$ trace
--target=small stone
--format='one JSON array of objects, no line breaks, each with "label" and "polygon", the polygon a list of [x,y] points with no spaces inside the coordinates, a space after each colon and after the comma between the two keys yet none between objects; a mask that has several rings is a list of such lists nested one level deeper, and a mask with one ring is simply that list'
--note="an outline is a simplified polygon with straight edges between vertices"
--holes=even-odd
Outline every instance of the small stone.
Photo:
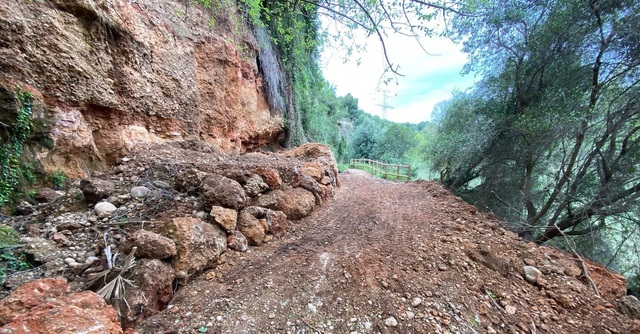
[{"label": "small stone", "polygon": [[238,216],[238,212],[234,209],[230,209],[218,206],[213,206],[210,212],[210,215],[216,223],[222,227],[227,233],[232,233],[236,228]]},{"label": "small stone", "polygon": [[525,280],[527,280],[529,283],[536,284],[538,281],[542,276],[543,275],[541,271],[535,267],[531,266],[524,266],[523,268]]},{"label": "small stone", "polygon": [[197,213],[196,211],[195,218],[197,218],[205,221],[208,220],[209,216],[206,212],[202,211],[198,211]]},{"label": "small stone", "polygon": [[397,319],[396,321],[395,317],[391,316],[385,320],[385,325],[389,327],[396,327],[398,324]]},{"label": "small stone", "polygon": [[272,312],[273,313],[270,313],[268,317],[270,318],[268,319],[274,319],[276,316],[276,314]]},{"label": "small stone", "polygon": [[440,271],[444,271],[448,270],[448,267],[446,265],[442,264],[440,264],[439,266],[438,264],[438,268]]},{"label": "small stone", "polygon": [[516,313],[516,308],[514,306],[510,305],[506,305],[505,307],[505,311],[508,312],[506,313],[512,315]]},{"label": "small stone", "polygon": [[411,311],[407,311],[406,314],[407,319],[410,320],[414,319],[415,318],[415,314]]},{"label": "small stone", "polygon": [[93,264],[95,262],[99,260],[99,258],[94,256],[89,256],[85,261],[85,263],[89,264]]},{"label": "small stone", "polygon": [[228,236],[227,237],[227,247],[228,247],[233,250],[240,252],[244,252],[248,250],[248,242],[244,235],[239,231],[234,231]]},{"label": "small stone", "polygon": [[163,181],[157,180],[155,181],[152,182],[152,183],[155,187],[167,190],[171,189],[172,187],[171,185]]},{"label": "small stone", "polygon": [[67,265],[69,265],[76,262],[75,259],[68,257],[69,258],[65,258],[64,261]]},{"label": "small stone", "polygon": [[212,270],[208,272],[205,275],[205,279],[210,281],[216,278],[216,275],[215,271]]},{"label": "small stone", "polygon": [[67,238],[61,233],[54,233],[52,237],[52,240],[58,243],[63,243],[67,242]]},{"label": "small stone", "polygon": [[422,302],[422,299],[418,297],[414,297],[411,304],[414,308],[415,307],[419,306]]},{"label": "small stone", "polygon": [[117,210],[116,206],[111,203],[107,202],[98,202],[94,207],[94,211],[96,215],[100,216],[104,215],[108,215],[116,211]]},{"label": "small stone", "polygon": [[564,268],[564,269],[563,273],[568,276],[577,278],[578,277],[582,275],[582,271],[580,268],[573,264],[567,264]]},{"label": "small stone", "polygon": [[131,189],[130,194],[132,198],[143,198],[147,196],[150,191],[151,190],[146,187],[142,186],[136,186]]},{"label": "small stone", "polygon": [[316,313],[317,311],[317,310],[316,306],[310,303],[307,306],[307,307],[311,312]]}]

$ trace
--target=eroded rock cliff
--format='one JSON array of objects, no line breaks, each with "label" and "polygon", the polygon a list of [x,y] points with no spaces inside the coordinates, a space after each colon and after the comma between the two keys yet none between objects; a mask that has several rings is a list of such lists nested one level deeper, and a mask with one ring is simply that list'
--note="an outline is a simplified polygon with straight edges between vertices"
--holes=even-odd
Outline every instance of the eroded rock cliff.
[{"label": "eroded rock cliff", "polygon": [[[33,93],[36,98],[34,113],[36,124],[35,138],[42,144],[31,146],[32,154],[49,170],[59,169],[74,177],[84,176],[92,169],[101,169],[135,147],[169,141],[195,139],[215,145],[225,152],[243,152],[254,147],[276,141],[283,131],[280,111],[269,110],[257,64],[257,42],[234,8],[206,10],[183,1],[146,0],[142,1],[51,0],[47,1],[0,1],[0,94],[6,109],[10,109],[12,93],[19,86]],[[3,112],[0,121],[8,124],[11,114]]]}]

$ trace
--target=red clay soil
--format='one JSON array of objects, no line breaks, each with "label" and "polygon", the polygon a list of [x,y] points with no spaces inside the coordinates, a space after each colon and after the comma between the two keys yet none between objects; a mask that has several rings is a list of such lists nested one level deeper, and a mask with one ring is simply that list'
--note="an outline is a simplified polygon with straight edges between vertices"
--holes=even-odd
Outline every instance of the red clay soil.
[{"label": "red clay soil", "polygon": [[[206,272],[179,290],[168,309],[144,321],[135,330],[140,333],[633,333],[634,321],[616,312],[612,304],[616,296],[597,297],[573,258],[556,250],[526,242],[501,227],[500,223],[465,203],[436,183],[429,182],[397,183],[374,178],[363,172],[351,170],[341,174],[342,186],[337,190],[335,198],[308,217],[294,223],[284,237],[244,253],[228,251],[214,271]],[[524,265],[536,266],[544,275],[536,286],[523,279]],[[599,282],[603,291],[607,290],[604,282]]]}]

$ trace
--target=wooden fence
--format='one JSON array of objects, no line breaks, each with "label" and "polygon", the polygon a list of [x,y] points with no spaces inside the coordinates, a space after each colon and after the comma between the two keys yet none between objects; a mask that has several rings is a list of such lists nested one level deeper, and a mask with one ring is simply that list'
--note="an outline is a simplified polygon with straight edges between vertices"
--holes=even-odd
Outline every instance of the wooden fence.
[{"label": "wooden fence", "polygon": [[350,166],[355,168],[364,170],[374,175],[387,179],[403,180],[407,180],[407,181],[411,179],[411,165],[404,165],[388,164],[373,160],[367,159],[350,159]]}]

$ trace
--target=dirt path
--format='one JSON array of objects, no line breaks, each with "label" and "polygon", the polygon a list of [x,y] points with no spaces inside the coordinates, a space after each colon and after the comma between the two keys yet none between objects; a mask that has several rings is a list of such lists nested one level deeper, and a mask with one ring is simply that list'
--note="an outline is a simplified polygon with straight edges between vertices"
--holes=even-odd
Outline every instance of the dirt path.
[{"label": "dirt path", "polygon": [[[436,184],[428,182],[398,183],[376,179],[363,172],[350,170],[341,175],[342,183],[334,199],[308,217],[290,226],[286,236],[244,253],[228,252],[215,271],[204,273],[178,292],[168,309],[144,321],[138,328],[139,333],[487,333],[493,332],[516,333],[626,333],[632,323],[604,305],[608,302],[594,296],[589,287],[575,273],[575,264],[557,251],[526,243]],[[545,284],[538,286],[526,282],[522,277],[523,259],[545,272]]]}]

